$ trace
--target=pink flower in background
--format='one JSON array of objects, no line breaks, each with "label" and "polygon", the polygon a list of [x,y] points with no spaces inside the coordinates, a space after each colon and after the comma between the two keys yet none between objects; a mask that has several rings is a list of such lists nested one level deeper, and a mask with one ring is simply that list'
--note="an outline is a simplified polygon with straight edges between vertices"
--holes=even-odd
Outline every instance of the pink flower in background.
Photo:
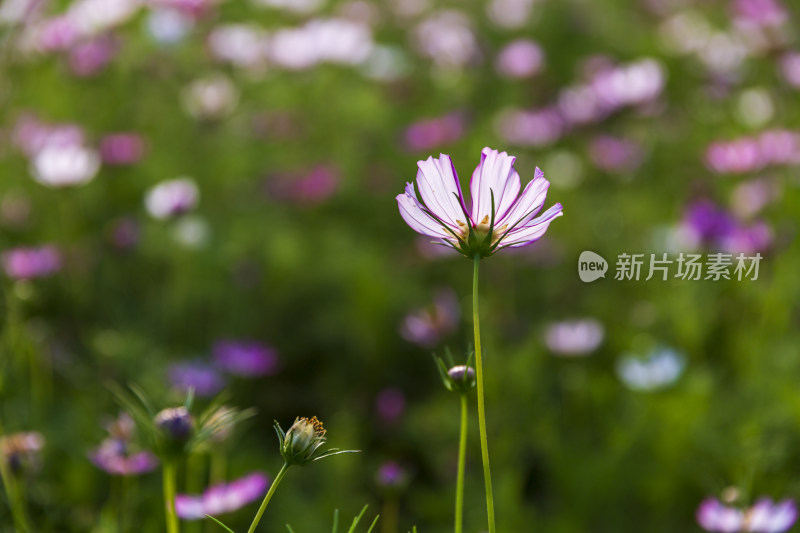
[{"label": "pink flower in background", "polygon": [[780,194],[780,190],[776,182],[763,178],[741,183],[734,188],[731,199],[732,211],[738,216],[745,219],[753,216],[757,214],[765,207],[778,198]]},{"label": "pink flower in background", "polygon": [[42,21],[34,30],[37,49],[47,52],[68,50],[80,37],[78,30],[71,18],[63,15]]},{"label": "pink flower in background", "polygon": [[529,146],[538,147],[550,145],[560,139],[567,129],[567,125],[561,114],[554,108],[545,108],[537,110],[528,111],[516,110],[508,110],[501,113],[495,121],[495,128],[499,135],[509,143],[521,146]]},{"label": "pink flower in background", "polygon": [[596,350],[603,341],[605,332],[601,322],[591,319],[556,322],[548,326],[545,335],[545,341],[548,347],[556,355],[576,356],[586,355]]},{"label": "pink flower in background", "polygon": [[388,461],[381,464],[375,475],[375,481],[379,488],[388,491],[396,491],[404,489],[408,485],[409,479],[409,474],[400,464],[394,461]]},{"label": "pink flower in background", "polygon": [[13,279],[32,279],[50,276],[61,269],[62,263],[61,256],[56,246],[41,246],[43,247],[15,248],[4,251],[0,257],[5,273]]},{"label": "pink flower in background", "polygon": [[68,58],[68,62],[71,72],[77,76],[86,77],[91,76],[101,71],[105,66],[109,64],[116,54],[119,48],[119,43],[112,35],[106,34],[78,43],[69,50]]},{"label": "pink flower in background", "polygon": [[106,426],[109,436],[101,442],[100,446],[89,453],[90,460],[99,468],[112,475],[126,476],[139,475],[154,470],[158,464],[157,458],[150,451],[137,450],[134,446],[134,441],[136,429],[135,423],[127,413],[123,413],[115,420]]},{"label": "pink flower in background", "polygon": [[519,175],[514,169],[515,157],[484,147],[480,161],[471,178],[471,206],[467,208],[458,178],[449,156],[442,154],[437,160],[432,157],[418,163],[417,186],[423,202],[418,199],[414,184],[407,183],[405,193],[397,196],[401,216],[412,229],[460,252],[469,257],[477,256],[486,257],[503,248],[525,246],[537,240],[544,234],[552,220],[562,215],[562,204],[555,205],[536,218],[544,204],[549,184],[537,167],[534,177],[520,194],[521,184]]},{"label": "pink flower in background", "polygon": [[257,341],[235,340],[220,340],[213,346],[213,354],[215,362],[225,371],[231,374],[243,377],[257,377],[275,374],[279,367],[279,359],[276,350]]},{"label": "pink flower in background", "polygon": [[732,4],[734,13],[734,17],[739,24],[746,25],[750,25],[764,28],[777,27],[783,25],[788,19],[788,13],[785,7],[780,0],[734,0]]},{"label": "pink flower in background", "polygon": [[641,146],[637,143],[631,140],[606,135],[602,135],[592,139],[589,146],[589,154],[590,158],[596,167],[608,172],[629,172],[637,169],[643,160],[643,155]]},{"label": "pink flower in background", "polygon": [[466,118],[460,113],[452,113],[442,117],[420,121],[416,122],[407,128],[404,135],[406,144],[411,151],[421,151],[439,147],[454,143],[464,135]]},{"label": "pink flower in background", "polygon": [[270,483],[266,476],[260,473],[253,473],[230,482],[214,485],[205,490],[202,495],[177,494],[175,498],[175,511],[179,517],[185,520],[205,519],[206,515],[215,516],[236,511],[256,500],[265,494]]},{"label": "pink flower in background", "polygon": [[406,403],[406,399],[404,393],[399,388],[393,387],[387,387],[379,392],[375,399],[375,409],[377,414],[383,422],[392,423],[398,420],[405,411]]},{"label": "pink flower in background", "polygon": [[745,173],[756,171],[766,166],[775,165],[800,165],[800,134],[794,131],[777,129],[764,131],[756,136],[741,137],[730,141],[718,141],[711,144],[706,151],[706,161],[709,168],[718,174]]},{"label": "pink flower in background", "polygon": [[139,241],[141,232],[139,224],[135,219],[128,217],[124,217],[113,222],[110,231],[110,239],[113,246],[121,250],[131,249],[137,245]]},{"label": "pink flower in background", "polygon": [[505,46],[499,53],[496,59],[496,69],[500,75],[509,78],[515,78],[519,79],[531,77],[540,72],[544,64],[544,54],[540,46],[534,41],[527,39],[518,39]]},{"label": "pink flower in background", "polygon": [[795,88],[800,88],[800,52],[792,51],[784,54],[780,59],[780,67],[782,75],[789,85]]},{"label": "pink flower in background", "polygon": [[195,208],[199,200],[199,191],[193,179],[184,177],[161,182],[149,190],[145,198],[145,206],[150,215],[159,220],[170,218],[187,212]]},{"label": "pink flower in background", "polygon": [[86,140],[84,131],[79,125],[66,123],[60,124],[52,124],[42,121],[32,113],[25,113],[16,122],[12,134],[13,143],[28,157],[33,157],[46,147],[51,146],[61,147],[85,145]]},{"label": "pink flower in background", "polygon": [[478,53],[478,43],[468,18],[458,11],[448,10],[435,13],[420,23],[414,33],[417,49],[440,67],[451,68],[463,67],[474,60]]},{"label": "pink flower in background", "polygon": [[460,313],[457,296],[451,289],[437,291],[434,298],[434,302],[431,307],[418,310],[410,314],[404,319],[400,331],[403,338],[410,342],[417,344],[425,348],[431,348],[437,345],[442,338],[454,332],[458,325]]},{"label": "pink flower in background", "polygon": [[791,500],[786,500],[776,503],[766,497],[757,501],[752,507],[743,509],[726,505],[715,498],[708,498],[701,503],[696,515],[698,524],[705,530],[710,532],[731,533],[745,532],[764,533],[781,533],[789,530],[797,519],[797,509],[795,503]]},{"label": "pink flower in background", "polygon": [[339,174],[331,167],[320,165],[315,167],[305,174],[297,173],[275,176],[269,179],[266,185],[268,192],[276,198],[296,204],[308,206],[320,204],[332,196],[338,188],[340,180]]},{"label": "pink flower in background", "polygon": [[143,138],[139,135],[134,133],[115,133],[104,136],[100,142],[100,153],[103,163],[110,165],[131,165],[140,161],[144,155],[145,145]]}]

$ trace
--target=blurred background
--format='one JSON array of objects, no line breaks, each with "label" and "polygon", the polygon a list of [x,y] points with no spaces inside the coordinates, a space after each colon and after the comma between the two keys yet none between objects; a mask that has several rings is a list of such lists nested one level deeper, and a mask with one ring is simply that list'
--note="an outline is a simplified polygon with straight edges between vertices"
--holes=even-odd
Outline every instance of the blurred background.
[{"label": "blurred background", "polygon": [[[193,457],[179,472],[179,492],[198,493],[211,482],[260,471],[273,478],[281,464],[271,420],[288,427],[296,416],[317,415],[326,425],[330,446],[363,450],[290,472],[261,523],[264,531],[328,532],[335,507],[349,520],[366,503],[369,517],[398,509],[398,531],[450,532],[458,434],[458,398],[443,389],[431,356],[449,347],[460,361],[471,345],[471,262],[414,234],[397,213],[395,197],[416,174],[416,161],[441,152],[450,154],[465,186],[485,145],[515,154],[523,185],[539,166],[552,183],[545,206],[561,201],[565,213],[536,244],[482,261],[481,290],[489,431],[499,530],[506,532],[699,532],[694,513],[701,500],[735,486],[742,501],[800,496],[800,251],[796,243],[800,209],[800,49],[797,11],[779,0],[504,0],[445,2],[426,0],[3,0],[0,4],[0,236],[3,276],[0,418],[3,435],[35,432],[6,444],[3,451],[21,485],[36,532],[163,531],[160,472],[116,476],[95,454],[120,408],[108,384],[136,384],[161,408],[181,404],[189,386],[196,387],[198,410],[220,393],[231,407],[258,409],[225,443]],[[613,280],[618,253],[694,253],[762,254],[757,281]],[[467,532],[483,531],[486,525],[477,425],[472,412],[467,470]],[[607,277],[587,285],[577,276],[577,258],[591,249],[611,262]],[[255,504],[222,518],[237,531],[247,527],[256,509]],[[8,504],[0,506],[0,527],[13,531]],[[210,524],[193,522],[185,531],[214,531]]]}]

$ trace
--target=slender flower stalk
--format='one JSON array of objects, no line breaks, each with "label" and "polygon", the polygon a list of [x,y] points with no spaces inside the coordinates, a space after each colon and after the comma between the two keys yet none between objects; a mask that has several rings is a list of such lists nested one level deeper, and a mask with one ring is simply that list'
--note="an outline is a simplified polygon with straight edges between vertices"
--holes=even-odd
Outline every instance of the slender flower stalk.
[{"label": "slender flower stalk", "polygon": [[291,465],[287,462],[285,462],[269,489],[257,512],[255,517],[248,530],[248,533],[254,533],[266,509],[268,504],[277,488]]},{"label": "slender flower stalk", "polygon": [[463,516],[464,482],[467,438],[468,416],[468,401],[466,393],[460,396],[461,408],[461,415],[459,447],[458,465],[455,510],[455,533],[463,533]]},{"label": "slender flower stalk", "polygon": [[179,523],[174,504],[176,491],[176,470],[174,461],[169,461],[164,464],[163,471],[163,490],[165,502],[165,506],[167,533],[179,533]]},{"label": "slender flower stalk", "polygon": [[488,444],[486,427],[482,355],[480,335],[479,300],[479,266],[481,258],[477,253],[474,259],[473,284],[473,315],[475,346],[475,355],[477,386],[477,396],[482,459],[484,474],[486,496],[489,533],[496,533],[490,463],[489,461]]}]

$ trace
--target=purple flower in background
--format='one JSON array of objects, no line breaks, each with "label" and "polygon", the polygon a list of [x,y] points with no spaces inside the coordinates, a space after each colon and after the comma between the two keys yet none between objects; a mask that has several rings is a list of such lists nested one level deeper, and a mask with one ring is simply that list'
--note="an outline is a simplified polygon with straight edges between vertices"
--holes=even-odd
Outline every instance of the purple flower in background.
[{"label": "purple flower in background", "polygon": [[706,160],[709,167],[716,172],[721,173],[736,173],[749,172],[761,168],[763,163],[758,142],[754,139],[750,138],[743,138],[729,142],[717,142],[710,145],[706,153]]},{"label": "purple flower in background", "polygon": [[426,150],[454,143],[463,136],[465,129],[465,117],[460,113],[452,113],[442,117],[415,122],[406,129],[404,136],[406,146],[413,151],[419,151]]},{"label": "purple flower in background", "polygon": [[692,239],[700,245],[715,244],[728,236],[736,227],[736,221],[729,213],[709,200],[699,200],[690,205],[686,211],[683,220],[683,226],[690,232]]},{"label": "purple flower in background", "polygon": [[643,158],[642,150],[639,144],[631,140],[605,135],[601,135],[593,139],[589,146],[589,154],[590,158],[596,167],[608,172],[619,172],[632,171],[637,169],[641,163]]},{"label": "purple flower in background", "polygon": [[702,502],[697,511],[696,517],[699,525],[705,530],[710,532],[731,533],[745,532],[764,533],[781,533],[789,530],[797,519],[797,508],[792,500],[786,500],[776,503],[767,498],[760,499],[750,508],[742,509],[725,505],[715,498],[708,498]]},{"label": "purple flower in background", "polygon": [[138,244],[140,237],[140,227],[138,223],[135,219],[128,217],[124,217],[113,222],[110,231],[110,240],[112,245],[116,248],[121,250],[125,250],[133,248]]},{"label": "purple flower in background", "polygon": [[103,163],[110,165],[130,165],[136,163],[142,159],[145,146],[144,141],[140,135],[133,133],[115,133],[104,136],[100,142],[100,153]]},{"label": "purple flower in background", "polygon": [[550,145],[560,139],[566,130],[567,125],[561,114],[554,108],[544,108],[537,110],[528,111],[514,110],[507,110],[500,113],[495,122],[495,128],[500,136],[508,142],[517,145],[538,147]]},{"label": "purple flower in background", "polygon": [[583,319],[558,322],[548,326],[545,335],[545,340],[548,347],[552,352],[558,355],[575,356],[586,355],[597,349],[604,339],[604,329],[601,323],[592,319]]},{"label": "purple flower in background", "polygon": [[190,178],[183,177],[162,182],[150,189],[145,197],[145,205],[147,210],[154,218],[162,220],[182,214],[194,208],[199,200],[199,193],[196,183]]},{"label": "purple flower in background", "polygon": [[175,510],[178,516],[185,520],[193,520],[205,518],[206,515],[215,516],[236,511],[264,495],[269,485],[268,477],[260,473],[253,473],[228,483],[221,483],[210,487],[201,495],[178,494],[175,498]]},{"label": "purple flower in background", "polygon": [[404,393],[399,389],[394,387],[387,387],[379,392],[375,399],[375,408],[378,415],[382,421],[389,423],[395,422],[401,416],[405,410],[406,400]]},{"label": "purple flower in background", "polygon": [[375,476],[375,481],[378,487],[383,490],[389,492],[395,492],[403,490],[407,487],[409,480],[408,472],[398,463],[394,461],[387,461],[380,465]]},{"label": "purple flower in background", "polygon": [[40,247],[14,248],[7,250],[0,255],[0,260],[7,275],[14,279],[32,279],[46,277],[60,270],[62,265],[61,256],[56,246],[49,245]]},{"label": "purple flower in background", "polygon": [[518,39],[508,44],[498,53],[495,64],[497,72],[502,76],[514,79],[521,79],[531,77],[540,72],[544,64],[544,54],[540,46],[534,41],[527,39]]},{"label": "purple flower in background", "polygon": [[442,338],[454,332],[457,328],[460,314],[457,295],[450,289],[437,291],[434,298],[433,306],[418,310],[410,314],[404,319],[400,331],[403,338],[424,348],[431,348],[437,345]]},{"label": "purple flower in background", "polygon": [[769,249],[773,241],[773,233],[771,227],[763,221],[758,221],[748,226],[740,225],[734,228],[732,232],[721,241],[721,248],[730,253],[740,253],[751,254]]},{"label": "purple flower in background", "polygon": [[169,381],[173,388],[186,393],[190,388],[194,390],[195,394],[200,397],[211,397],[215,395],[225,387],[225,381],[217,369],[210,365],[199,361],[187,361],[174,364],[169,367],[168,372]]},{"label": "purple flower in background", "polygon": [[71,48],[69,52],[68,61],[71,72],[77,76],[86,77],[96,74],[109,64],[116,54],[119,48],[119,43],[113,36],[108,35],[101,35],[79,43]]},{"label": "purple flower in background", "polygon": [[800,52],[792,51],[784,54],[780,59],[780,66],[782,75],[789,85],[795,88],[800,88]]},{"label": "purple flower in background", "polygon": [[80,37],[77,28],[72,20],[66,16],[58,16],[41,22],[34,31],[34,38],[38,49],[45,52],[56,51],[61,51],[69,49]]},{"label": "purple flower in background", "polygon": [[539,239],[544,234],[552,220],[562,215],[562,204],[556,204],[536,218],[544,203],[549,183],[537,167],[534,177],[520,195],[521,185],[520,177],[513,167],[516,158],[489,148],[483,148],[480,161],[471,178],[471,207],[467,208],[458,178],[449,156],[442,154],[437,160],[432,157],[418,162],[417,187],[422,198],[420,203],[413,183],[407,183],[405,193],[397,196],[401,216],[413,230],[436,239],[441,244],[452,247],[468,257],[479,256],[486,257],[503,248],[525,246]]},{"label": "purple flower in background", "polygon": [[279,364],[278,354],[274,349],[256,341],[230,340],[217,341],[213,348],[214,360],[222,369],[231,374],[243,377],[254,377],[271,375],[277,372]]}]

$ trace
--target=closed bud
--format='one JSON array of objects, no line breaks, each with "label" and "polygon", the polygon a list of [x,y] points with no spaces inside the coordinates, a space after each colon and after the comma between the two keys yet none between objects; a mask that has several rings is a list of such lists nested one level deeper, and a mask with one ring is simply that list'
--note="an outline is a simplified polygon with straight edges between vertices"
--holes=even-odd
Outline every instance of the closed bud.
[{"label": "closed bud", "polygon": [[458,365],[451,368],[447,371],[447,375],[448,379],[445,386],[449,385],[448,389],[455,392],[465,393],[475,387],[476,383],[476,375],[473,368],[465,365]]},{"label": "closed bud", "polygon": [[173,442],[178,442],[182,443],[188,441],[192,434],[194,426],[194,421],[187,408],[183,407],[177,407],[175,408],[168,408],[159,412],[154,419],[154,423],[166,440]]}]

